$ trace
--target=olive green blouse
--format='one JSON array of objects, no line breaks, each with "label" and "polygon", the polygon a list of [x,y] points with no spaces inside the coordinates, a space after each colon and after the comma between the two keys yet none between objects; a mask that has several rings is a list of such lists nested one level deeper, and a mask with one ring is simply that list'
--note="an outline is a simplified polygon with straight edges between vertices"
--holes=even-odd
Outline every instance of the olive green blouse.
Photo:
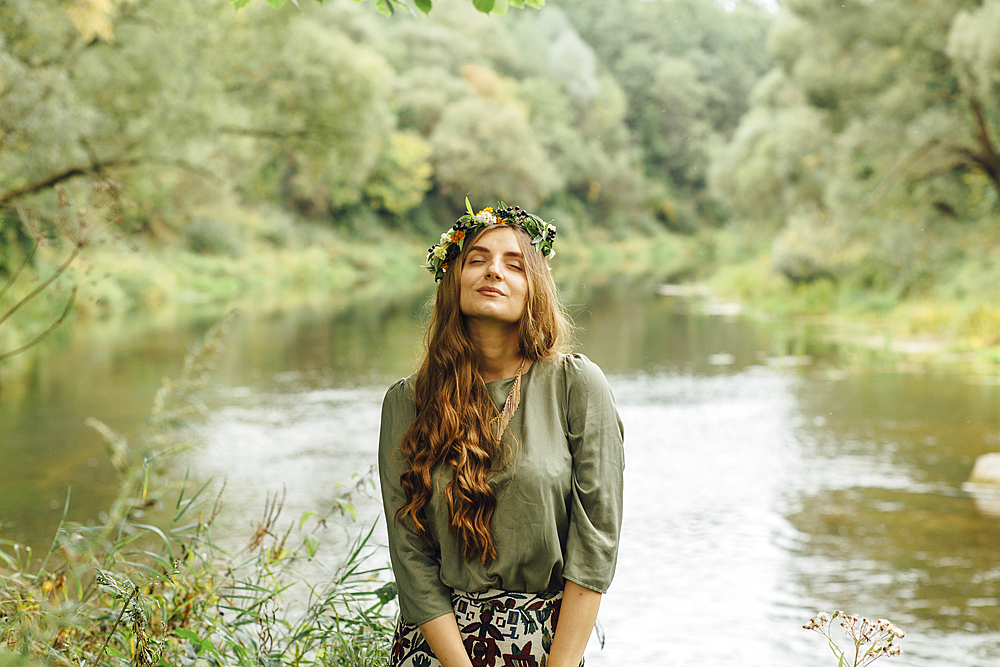
[{"label": "olive green blouse", "polygon": [[[449,515],[443,492],[451,473],[444,465],[434,471],[436,490],[425,510],[432,530],[432,545],[423,544],[405,520],[394,515],[405,499],[399,483],[400,474],[410,466],[399,450],[400,439],[415,417],[411,377],[397,382],[388,390],[383,403],[379,450],[380,481],[388,526],[390,557],[398,586],[401,614],[405,620],[417,626],[452,611],[451,590],[475,592],[491,589],[535,593],[561,591],[567,579],[603,594],[610,584],[615,568],[622,512],[623,428],[608,384],[601,370],[585,356],[574,354],[534,363],[521,377],[521,402],[507,428],[516,438],[514,461],[493,476],[498,503],[491,524],[499,556],[487,565],[464,559],[449,530]],[[513,378],[487,383],[493,399],[500,410],[514,382]]]}]

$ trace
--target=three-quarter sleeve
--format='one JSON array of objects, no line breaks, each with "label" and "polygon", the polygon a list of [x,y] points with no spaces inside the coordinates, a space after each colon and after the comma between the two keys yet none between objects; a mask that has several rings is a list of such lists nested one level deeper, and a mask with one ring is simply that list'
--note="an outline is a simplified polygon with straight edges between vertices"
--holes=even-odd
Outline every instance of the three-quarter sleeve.
[{"label": "three-quarter sleeve", "polygon": [[396,512],[405,502],[405,495],[400,486],[400,477],[409,467],[399,448],[402,436],[415,418],[415,408],[411,390],[406,380],[400,380],[389,389],[383,402],[379,442],[379,474],[388,533],[390,558],[398,589],[401,616],[409,623],[419,625],[453,611],[451,601],[451,590],[440,581],[439,549],[436,545],[423,543],[404,519],[395,517]]},{"label": "three-quarter sleeve", "polygon": [[567,355],[564,359],[564,371],[566,375],[566,435],[572,459],[572,487],[569,499],[569,527],[565,549],[563,577],[587,588],[604,593],[610,584],[616,564],[622,514],[623,471],[624,465],[623,428],[608,382],[599,367],[581,355]]}]

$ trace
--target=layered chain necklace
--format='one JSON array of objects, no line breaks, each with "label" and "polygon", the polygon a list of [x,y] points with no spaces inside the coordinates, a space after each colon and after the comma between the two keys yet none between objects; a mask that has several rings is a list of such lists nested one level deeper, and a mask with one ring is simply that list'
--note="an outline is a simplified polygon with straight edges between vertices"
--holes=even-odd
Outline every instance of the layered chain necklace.
[{"label": "layered chain necklace", "polygon": [[495,430],[497,441],[499,442],[506,430],[508,424],[515,413],[519,405],[521,396],[520,391],[521,378],[525,359],[522,355],[522,361],[510,391],[506,399],[502,410],[498,411],[497,416],[491,420],[490,424],[491,428]]}]

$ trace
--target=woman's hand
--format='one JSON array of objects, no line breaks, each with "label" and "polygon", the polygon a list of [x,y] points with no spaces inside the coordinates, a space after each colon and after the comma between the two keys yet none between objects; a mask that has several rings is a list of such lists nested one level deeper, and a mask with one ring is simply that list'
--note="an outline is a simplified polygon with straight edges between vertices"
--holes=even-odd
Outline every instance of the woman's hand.
[{"label": "woman's hand", "polygon": [[419,626],[420,630],[434,654],[439,660],[443,667],[472,667],[472,663],[465,649],[454,612],[437,617]]},{"label": "woman's hand", "polygon": [[549,656],[548,667],[579,667],[588,641],[595,624],[602,594],[570,581],[566,579],[563,597],[554,637]]}]

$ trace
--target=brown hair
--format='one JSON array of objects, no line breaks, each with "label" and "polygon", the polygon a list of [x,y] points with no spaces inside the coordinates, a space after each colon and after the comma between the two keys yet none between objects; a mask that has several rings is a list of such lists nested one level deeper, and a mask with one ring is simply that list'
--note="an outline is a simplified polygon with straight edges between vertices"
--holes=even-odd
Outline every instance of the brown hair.
[{"label": "brown hair", "polygon": [[[434,489],[434,468],[444,464],[452,470],[452,478],[445,487],[452,536],[457,541],[466,560],[478,559],[485,565],[498,555],[490,526],[497,500],[490,481],[492,471],[502,464],[503,446],[489,425],[497,412],[479,368],[479,353],[470,340],[460,306],[460,279],[466,256],[478,235],[499,228],[493,225],[465,238],[464,249],[439,283],[425,335],[425,352],[415,379],[414,396],[417,417],[403,436],[399,449],[412,466],[399,477],[407,501],[395,514],[409,522],[425,544],[431,539],[425,511]],[[562,349],[571,327],[559,303],[546,260],[535,249],[527,232],[517,225],[511,225],[521,250],[528,285],[525,309],[519,323],[519,349],[525,359],[533,362],[548,358]]]}]

